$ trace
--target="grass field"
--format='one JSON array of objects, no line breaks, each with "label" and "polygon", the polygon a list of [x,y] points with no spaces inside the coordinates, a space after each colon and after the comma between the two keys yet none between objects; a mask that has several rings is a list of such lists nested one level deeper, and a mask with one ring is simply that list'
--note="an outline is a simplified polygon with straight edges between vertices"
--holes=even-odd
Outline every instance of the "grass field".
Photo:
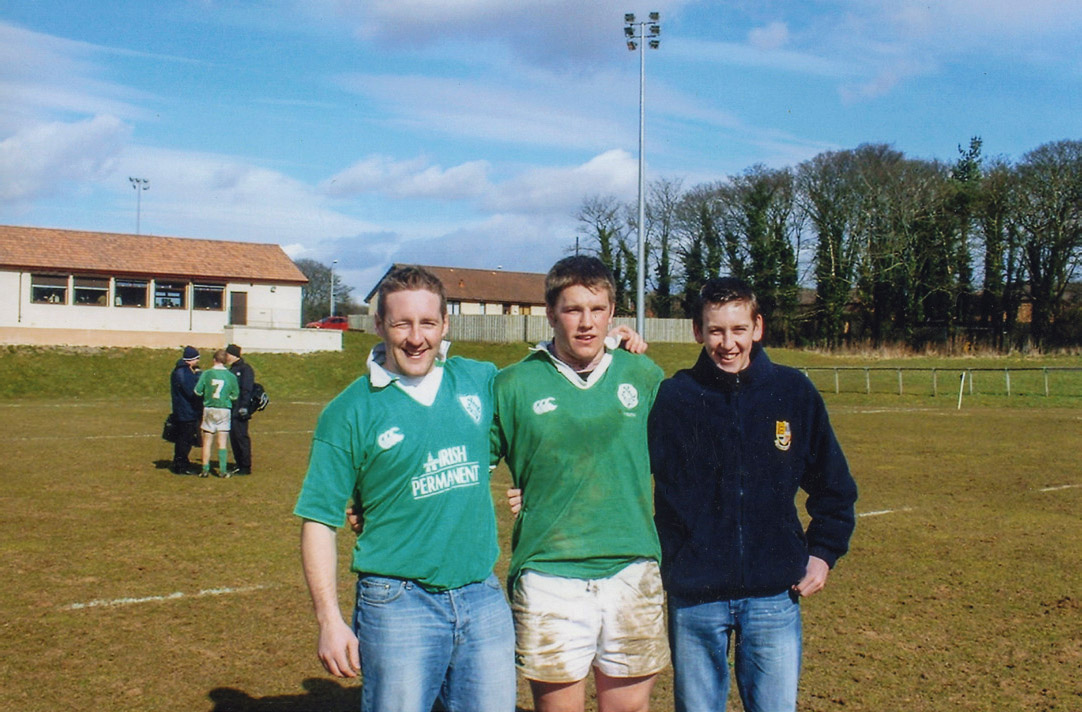
[{"label": "grass field", "polygon": [[[344,354],[301,357],[254,355],[250,358],[273,401],[252,423],[256,475],[225,480],[170,475],[171,446],[158,438],[168,406],[165,385],[175,354],[147,351],[68,352],[10,349],[0,353],[0,538],[6,574],[0,582],[0,710],[233,710],[258,711],[357,710],[359,687],[327,678],[314,655],[315,629],[298,562],[298,523],[290,514],[305,467],[310,433],[323,403],[360,372],[370,338],[351,334]],[[825,396],[861,491],[854,544],[823,592],[805,603],[805,665],[801,710],[1082,710],[1082,411],[1080,398],[978,399],[958,411],[953,397],[847,394]],[[506,363],[521,356],[525,347],[464,345],[457,352]],[[656,347],[650,352],[669,373],[694,359],[694,347]],[[665,675],[655,693],[654,709],[671,709],[671,684]],[[778,361],[831,364],[828,357],[779,352]],[[341,575],[341,599],[347,608],[353,599],[349,575]],[[492,490],[500,498],[509,478],[501,466]],[[340,536],[343,567],[350,536]],[[533,709],[523,687],[520,705]],[[1077,357],[1056,365],[1080,366]]]}]

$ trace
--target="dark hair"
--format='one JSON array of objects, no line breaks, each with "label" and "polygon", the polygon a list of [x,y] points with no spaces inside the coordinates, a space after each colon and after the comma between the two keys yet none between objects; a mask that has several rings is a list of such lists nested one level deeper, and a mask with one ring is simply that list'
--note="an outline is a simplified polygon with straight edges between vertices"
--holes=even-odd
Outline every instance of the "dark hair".
[{"label": "dark hair", "polygon": [[760,308],[756,295],[750,286],[742,280],[734,277],[716,277],[708,280],[700,289],[692,315],[693,323],[701,330],[703,323],[703,311],[709,305],[722,305],[732,302],[741,302],[747,304],[750,310],[753,320],[760,315]]},{"label": "dark hair", "polygon": [[420,266],[406,265],[393,267],[379,284],[377,304],[377,315],[382,319],[385,315],[385,301],[388,295],[398,291],[423,290],[432,292],[440,297],[440,315],[447,315],[446,294],[443,283],[434,274]]},{"label": "dark hair", "polygon": [[568,287],[579,285],[595,291],[603,289],[607,292],[610,302],[615,302],[615,282],[611,271],[596,256],[576,255],[560,259],[547,273],[545,281],[545,298],[547,306],[554,307],[561,292]]}]

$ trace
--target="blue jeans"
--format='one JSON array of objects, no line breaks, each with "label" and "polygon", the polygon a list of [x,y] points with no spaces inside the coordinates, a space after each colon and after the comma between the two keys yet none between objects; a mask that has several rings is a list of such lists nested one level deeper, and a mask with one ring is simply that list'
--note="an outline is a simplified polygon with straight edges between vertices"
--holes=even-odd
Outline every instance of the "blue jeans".
[{"label": "blue jeans", "polygon": [[448,712],[512,712],[516,704],[516,681],[514,663],[514,633],[510,610],[498,579],[493,574],[488,580],[439,593],[429,593],[414,582],[375,576],[359,577],[353,627],[359,639],[363,682],[361,707],[364,712],[429,712],[438,698]]},{"label": "blue jeans", "polygon": [[726,709],[729,689],[728,656],[733,633],[736,637],[734,665],[738,688],[746,712],[795,712],[802,651],[800,608],[794,593],[786,592],[778,595],[718,601],[698,604],[684,601],[675,596],[669,595],[669,628],[674,671],[675,712],[702,712]]}]

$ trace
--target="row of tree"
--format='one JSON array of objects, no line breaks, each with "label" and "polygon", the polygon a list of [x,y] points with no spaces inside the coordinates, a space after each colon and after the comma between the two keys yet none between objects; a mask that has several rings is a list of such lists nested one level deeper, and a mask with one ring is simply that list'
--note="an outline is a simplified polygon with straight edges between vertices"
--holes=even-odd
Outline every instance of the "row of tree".
[{"label": "row of tree", "polygon": [[[680,180],[662,179],[649,186],[646,211],[647,279],[650,289],[649,311],[661,317],[686,315],[702,283],[712,275],[731,274],[748,280],[759,296],[773,342],[812,343],[833,347],[853,340],[878,345],[901,342],[918,348],[931,342],[980,343],[1002,349],[1028,344],[1039,348],[1079,341],[1078,319],[1065,297],[1082,258],[1082,140],[1043,144],[1014,163],[1004,158],[984,159],[980,138],[973,138],[952,164],[908,157],[889,145],[865,144],[855,149],[825,152],[792,168],[753,167],[726,180],[684,188]],[[586,198],[579,212],[580,234],[617,276],[619,308],[632,312],[637,274],[637,210],[610,195]]]}]

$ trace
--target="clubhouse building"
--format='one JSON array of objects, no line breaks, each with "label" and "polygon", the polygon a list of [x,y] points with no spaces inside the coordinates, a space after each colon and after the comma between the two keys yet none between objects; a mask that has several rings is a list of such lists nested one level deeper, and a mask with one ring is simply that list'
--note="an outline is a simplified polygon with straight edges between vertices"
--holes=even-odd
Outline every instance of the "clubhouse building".
[{"label": "clubhouse building", "polygon": [[235,341],[247,350],[308,351],[341,348],[341,335],[301,329],[302,290],[308,279],[278,245],[11,226],[0,226],[0,344],[177,347],[189,344],[210,349]]}]

